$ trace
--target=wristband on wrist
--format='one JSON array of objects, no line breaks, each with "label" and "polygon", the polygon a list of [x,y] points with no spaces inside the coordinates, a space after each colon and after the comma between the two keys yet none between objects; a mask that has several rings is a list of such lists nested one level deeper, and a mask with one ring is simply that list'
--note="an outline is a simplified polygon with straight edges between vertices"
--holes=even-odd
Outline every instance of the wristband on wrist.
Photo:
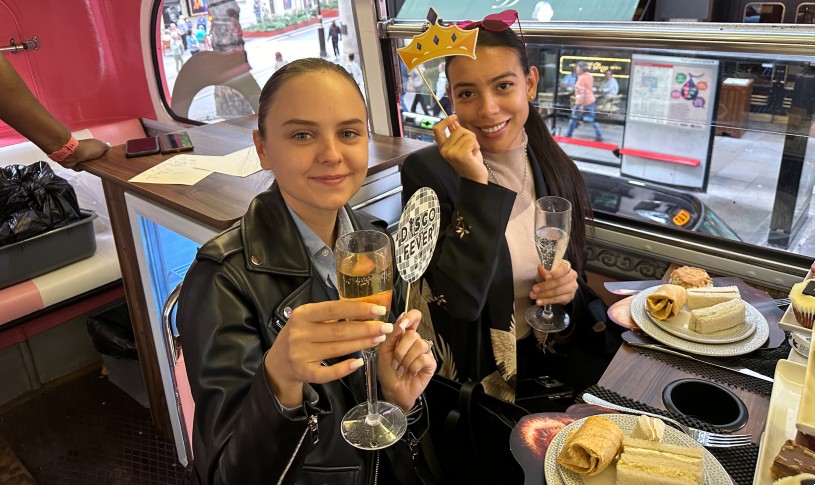
[{"label": "wristband on wrist", "polygon": [[50,159],[56,162],[61,162],[63,161],[74,153],[79,144],[78,140],[72,135],[69,140],[58,150],[48,155]]}]

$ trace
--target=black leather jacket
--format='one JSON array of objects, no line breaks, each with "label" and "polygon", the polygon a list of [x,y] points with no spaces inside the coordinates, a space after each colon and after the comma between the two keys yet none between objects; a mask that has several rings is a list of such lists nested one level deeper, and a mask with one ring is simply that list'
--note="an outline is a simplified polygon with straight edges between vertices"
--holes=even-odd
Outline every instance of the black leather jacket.
[{"label": "black leather jacket", "polygon": [[[309,257],[276,183],[272,188],[256,197],[239,223],[206,243],[200,250],[185,279],[180,297],[177,317],[191,389],[196,405],[193,436],[194,482],[209,484],[302,483],[391,483],[397,473],[401,482],[411,483],[414,477],[411,456],[404,442],[379,452],[361,451],[347,444],[340,434],[340,420],[350,406],[365,400],[364,373],[363,368],[339,382],[310,386],[319,398],[315,405],[306,402],[300,417],[293,418],[283,413],[272,393],[262,368],[263,358],[293,309],[300,305],[330,299],[324,285],[312,271]],[[374,228],[354,215],[349,211],[354,229]],[[398,472],[393,471],[392,463],[397,463]]]}]

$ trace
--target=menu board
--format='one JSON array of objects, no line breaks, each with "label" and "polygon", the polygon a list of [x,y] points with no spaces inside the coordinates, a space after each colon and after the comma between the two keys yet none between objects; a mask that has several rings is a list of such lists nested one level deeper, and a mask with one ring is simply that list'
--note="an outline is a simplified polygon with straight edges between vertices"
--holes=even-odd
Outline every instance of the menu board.
[{"label": "menu board", "polygon": [[621,174],[677,187],[705,190],[709,166],[715,104],[719,73],[719,61],[712,59],[632,54],[626,122],[622,147],[633,152],[622,155]]},{"label": "menu board", "polygon": [[662,124],[669,124],[702,130],[708,130],[712,116],[712,97],[718,73],[718,61],[705,59],[679,58],[660,56],[645,56],[635,55],[632,59],[632,70],[629,87],[630,99],[629,117],[639,121]]}]

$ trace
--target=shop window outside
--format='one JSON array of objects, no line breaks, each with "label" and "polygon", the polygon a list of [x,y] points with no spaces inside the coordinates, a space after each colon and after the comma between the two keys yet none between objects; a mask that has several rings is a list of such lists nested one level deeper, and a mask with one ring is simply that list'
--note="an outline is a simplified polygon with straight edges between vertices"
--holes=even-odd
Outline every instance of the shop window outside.
[{"label": "shop window outside", "polygon": [[[788,122],[796,109],[801,112],[794,99],[815,99],[815,84],[795,86],[797,80],[811,72],[810,59],[780,62],[776,59],[744,58],[735,54],[711,53],[703,57],[718,62],[719,68],[705,74],[691,70],[680,79],[677,71],[671,75],[676,88],[668,91],[684,102],[666,107],[666,114],[649,121],[665,127],[680,143],[688,120],[678,114],[684,109],[710,108],[714,119],[697,129],[711,132],[708,164],[709,170],[705,189],[697,190],[669,183],[653,184],[667,192],[680,191],[704,203],[704,216],[693,230],[727,239],[740,239],[748,243],[808,255],[815,254],[815,243],[810,236],[815,230],[815,213],[811,214],[811,195],[815,181],[815,125],[795,126]],[[570,141],[564,138],[572,114],[573,97],[568,89],[574,63],[584,61],[593,77],[598,104],[596,117],[602,128],[604,143],[614,147],[639,148],[626,144],[625,136],[630,120],[632,96],[648,92],[631,87],[631,58],[643,50],[596,48],[545,45],[528,42],[529,59],[538,66],[540,78],[538,97],[533,102],[566,153],[576,160],[581,170],[606,175],[610,181],[624,187],[630,177],[621,175],[621,156],[613,150],[590,145],[594,138],[592,123],[581,120]],[[778,193],[779,175],[790,170],[782,161],[791,157],[789,139],[797,140],[801,170],[791,211],[784,215],[796,224],[802,220],[799,231],[791,230],[786,241],[770,236],[779,231],[771,221],[786,209],[777,206]],[[432,141],[432,115],[425,116],[418,107],[412,111],[409,91],[403,104],[402,126],[405,136]],[[619,88],[612,104],[601,98],[605,71],[610,71]],[[668,171],[695,170],[693,168],[653,159],[653,165],[663,166]],[[691,57],[680,51],[659,51],[659,56]],[[430,83],[436,69],[428,63],[425,73]],[[664,102],[654,100],[632,100],[645,105]],[[685,154],[680,150],[666,154],[681,159]],[[617,215],[630,216],[620,210]]]},{"label": "shop window outside", "polygon": [[810,3],[801,3],[797,8],[795,23],[798,24],[815,24],[815,2]]},{"label": "shop window outside", "polygon": [[746,5],[743,16],[743,22],[748,23],[783,23],[785,8],[784,4],[777,2],[751,2]]},{"label": "shop window outside", "polygon": [[[315,8],[295,10],[303,4],[298,2],[281,12],[274,12],[268,0],[259,0],[257,10],[251,2],[226,1],[209,4],[207,15],[190,16],[184,4],[165,0],[158,10],[157,22],[162,45],[158,61],[162,64],[163,84],[171,111],[173,94],[186,97],[194,95],[193,99],[175,103],[189,108],[186,112],[174,113],[179,117],[207,123],[211,123],[252,114],[252,100],[247,98],[246,89],[235,89],[236,85],[247,86],[246,79],[224,83],[223,73],[213,73],[200,69],[186,79],[195,79],[195,84],[207,84],[203,89],[193,85],[176,91],[179,70],[183,70],[193,55],[186,43],[179,53],[174,53],[170,47],[174,29],[165,22],[170,10],[174,18],[189,19],[196,32],[202,23],[206,33],[198,45],[201,52],[208,50],[224,53],[243,52],[245,69],[240,69],[240,76],[249,73],[260,89],[277,69],[291,60],[308,57],[320,57],[321,47],[318,36],[319,24]],[[344,66],[354,75],[364,90],[361,62],[357,53],[353,63],[347,54],[357,51],[354,33],[346,24],[350,15],[350,0],[332,1],[320,1],[327,59]],[[329,30],[332,21],[336,21],[343,31],[339,56],[334,56]],[[285,15],[299,21],[282,28],[275,20]],[[347,15],[337,15],[343,7],[347,9]],[[317,2],[306,2],[313,6]]]}]

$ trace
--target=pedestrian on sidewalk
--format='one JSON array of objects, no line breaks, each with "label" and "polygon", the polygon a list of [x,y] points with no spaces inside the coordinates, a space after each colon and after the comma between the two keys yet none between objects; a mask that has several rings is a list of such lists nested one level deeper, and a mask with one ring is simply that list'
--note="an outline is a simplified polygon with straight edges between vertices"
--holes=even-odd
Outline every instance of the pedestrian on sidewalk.
[{"label": "pedestrian on sidewalk", "polygon": [[339,40],[341,40],[342,35],[341,28],[337,25],[335,20],[332,20],[331,25],[328,32],[327,39],[330,37],[332,44],[335,58],[339,58],[340,54],[339,47]]}]

